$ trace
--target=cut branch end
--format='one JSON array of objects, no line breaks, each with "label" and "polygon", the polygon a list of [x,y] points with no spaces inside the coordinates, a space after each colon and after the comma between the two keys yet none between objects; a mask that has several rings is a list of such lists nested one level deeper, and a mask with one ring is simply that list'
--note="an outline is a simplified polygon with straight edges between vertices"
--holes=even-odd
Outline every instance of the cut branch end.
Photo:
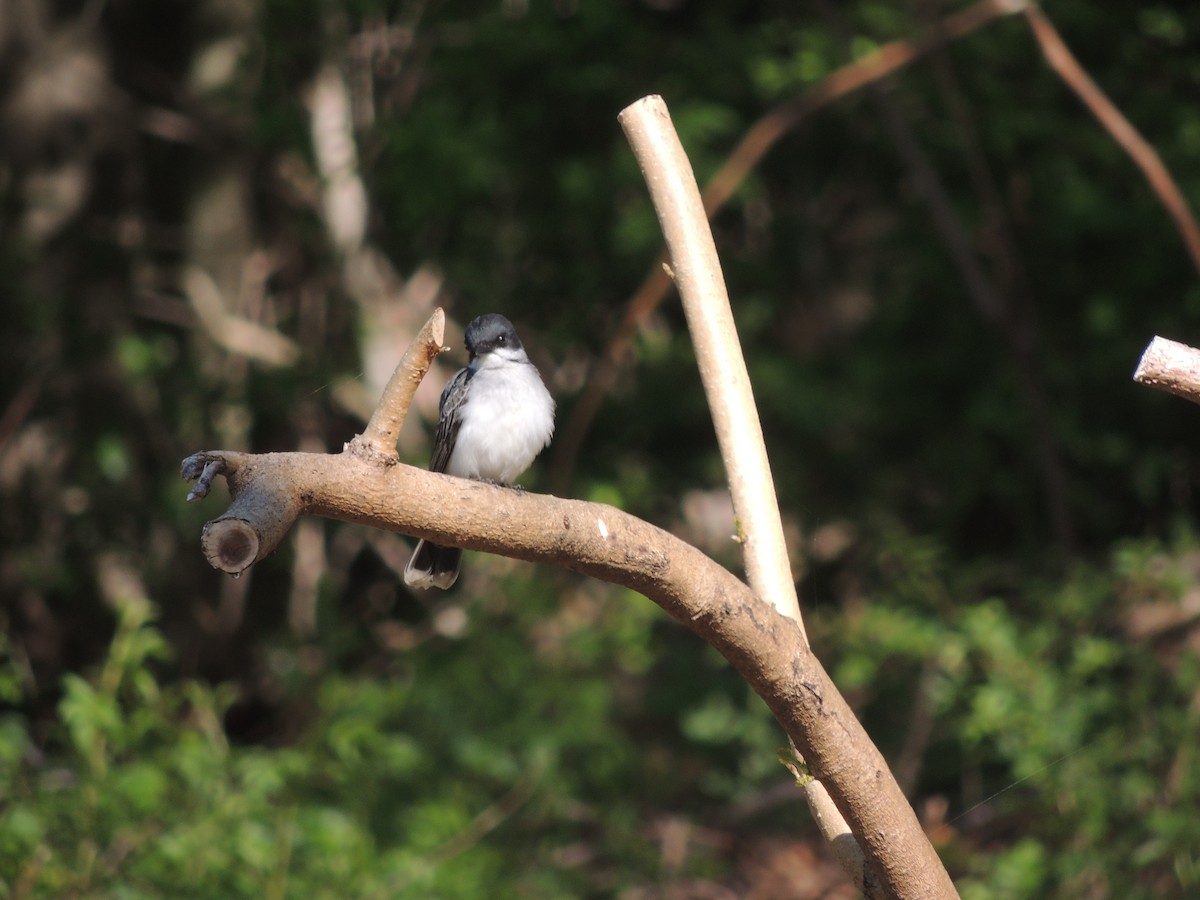
[{"label": "cut branch end", "polygon": [[1182,397],[1195,403],[1200,403],[1200,350],[1162,337],[1155,337],[1144,351],[1133,377],[1135,382]]}]

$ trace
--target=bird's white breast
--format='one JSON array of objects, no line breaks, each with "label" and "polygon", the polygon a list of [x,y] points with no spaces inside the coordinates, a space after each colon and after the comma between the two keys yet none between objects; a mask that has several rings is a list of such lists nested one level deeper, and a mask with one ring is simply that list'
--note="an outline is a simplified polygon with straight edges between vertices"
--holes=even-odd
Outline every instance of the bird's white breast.
[{"label": "bird's white breast", "polygon": [[491,480],[507,484],[514,483],[551,439],[554,427],[554,402],[531,363],[503,358],[503,350],[492,353],[471,379],[468,399],[459,410],[461,424],[446,469],[447,474],[462,477]]}]

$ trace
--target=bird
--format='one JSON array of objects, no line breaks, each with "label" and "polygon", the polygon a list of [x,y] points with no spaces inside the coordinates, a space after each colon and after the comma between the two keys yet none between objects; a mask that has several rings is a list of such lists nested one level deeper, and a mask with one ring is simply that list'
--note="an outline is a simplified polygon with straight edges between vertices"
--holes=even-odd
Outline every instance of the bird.
[{"label": "bird", "polygon": [[[510,319],[491,312],[473,319],[465,330],[465,343],[469,358],[467,365],[456,373],[443,390],[429,468],[435,472],[511,486],[550,442],[554,431],[555,402],[529,358]],[[404,581],[409,587],[450,589],[459,576],[462,550],[420,540],[404,571]]]}]

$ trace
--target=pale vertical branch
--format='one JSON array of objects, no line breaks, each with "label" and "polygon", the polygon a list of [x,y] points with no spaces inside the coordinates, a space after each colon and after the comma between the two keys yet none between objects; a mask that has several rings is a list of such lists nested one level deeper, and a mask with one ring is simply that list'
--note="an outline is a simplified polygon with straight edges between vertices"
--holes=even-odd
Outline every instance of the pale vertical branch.
[{"label": "pale vertical branch", "polygon": [[[306,95],[314,160],[321,180],[320,212],[330,244],[336,253],[342,288],[359,307],[361,348],[371,389],[369,393],[356,381],[348,381],[339,386],[340,401],[352,410],[368,408],[380,383],[370,384],[377,369],[373,364],[380,350],[387,360],[393,359],[396,342],[407,339],[436,302],[441,280],[429,264],[423,265],[404,279],[369,236],[370,204],[360,170],[357,139],[354,131],[356,100],[359,110],[371,108],[370,97],[352,95],[350,70],[355,67],[352,59],[330,59],[321,67]],[[326,26],[336,32],[346,27],[342,16],[331,8]],[[409,14],[403,16],[415,29],[424,2],[409,4]],[[391,53],[387,38],[374,52]],[[398,40],[411,42],[412,32]],[[395,440],[386,452],[395,453]]]},{"label": "pale vertical branch", "polygon": [[310,639],[316,634],[317,628],[319,589],[321,578],[329,565],[325,550],[325,527],[323,522],[314,518],[302,518],[297,523],[294,535],[294,555],[292,569],[292,581],[288,604],[288,623],[293,635],[303,639]]},{"label": "pale vertical branch", "polygon": [[[678,290],[681,296],[728,477],[742,542],[748,582],[757,596],[797,622],[804,634],[795,588],[788,559],[778,504],[762,432],[717,253],[693,171],[660,96],[649,96],[629,106],[618,116],[642,169],[664,232]],[[867,890],[864,857],[851,829],[820,780],[807,782],[803,791],[822,834],[835,849],[841,864],[860,890]]]},{"label": "pale vertical branch", "polygon": [[1075,93],[1109,134],[1133,160],[1173,220],[1195,266],[1200,270],[1200,229],[1183,195],[1155,149],[1143,137],[1081,66],[1048,18],[1036,4],[1031,4],[1024,11],[1033,34],[1050,66]]},{"label": "pale vertical branch", "polygon": [[743,547],[748,582],[756,594],[784,615],[800,622],[796,591],[787,555],[776,495],[757,410],[712,235],[691,166],[680,142],[663,99],[655,95],[641,99],[620,112],[619,119],[640,165],[660,219],[691,336],[729,482]]},{"label": "pale vertical branch", "polygon": [[850,877],[857,889],[869,898],[877,897],[879,892],[868,883],[866,863],[862,849],[849,826],[830,796],[822,781],[814,778],[802,784],[801,788],[813,819],[823,838],[828,844],[842,870]]}]

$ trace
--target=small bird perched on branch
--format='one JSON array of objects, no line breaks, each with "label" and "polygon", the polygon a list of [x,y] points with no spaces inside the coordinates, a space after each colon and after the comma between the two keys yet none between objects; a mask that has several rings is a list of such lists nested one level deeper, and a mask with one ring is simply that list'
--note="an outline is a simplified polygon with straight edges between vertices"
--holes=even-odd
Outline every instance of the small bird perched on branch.
[{"label": "small bird perched on branch", "polygon": [[[441,394],[439,419],[429,467],[431,471],[511,486],[550,441],[553,433],[555,403],[529,359],[511,321],[499,314],[487,314],[474,319],[465,330],[465,342],[469,355],[468,365],[457,372]],[[462,550],[420,540],[404,572],[405,583],[411,587],[448,589],[455,583],[460,569]]]}]

